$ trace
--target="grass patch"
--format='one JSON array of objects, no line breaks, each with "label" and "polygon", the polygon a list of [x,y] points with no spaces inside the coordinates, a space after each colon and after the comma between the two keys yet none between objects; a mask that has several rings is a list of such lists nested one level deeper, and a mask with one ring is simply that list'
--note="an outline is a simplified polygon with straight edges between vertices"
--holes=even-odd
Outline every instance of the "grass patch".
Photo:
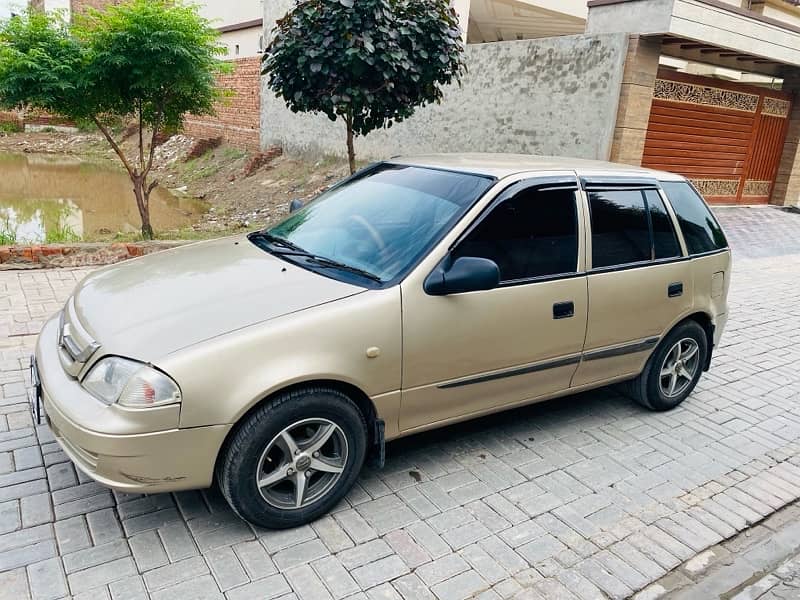
[{"label": "grass patch", "polygon": [[46,230],[44,242],[48,244],[63,243],[72,243],[81,241],[81,238],[68,224],[59,222],[54,228],[49,228]]},{"label": "grass patch", "polygon": [[190,182],[214,176],[222,169],[222,165],[214,161],[214,150],[209,150],[198,158],[189,160],[179,166],[182,179]]},{"label": "grass patch", "polygon": [[5,122],[0,122],[0,133],[4,133],[8,134],[15,133],[20,133],[23,131],[18,123],[7,121],[3,121]]},{"label": "grass patch", "polygon": [[247,156],[247,152],[235,147],[230,146],[226,146],[221,149],[221,154],[223,159],[230,161],[235,161]]}]

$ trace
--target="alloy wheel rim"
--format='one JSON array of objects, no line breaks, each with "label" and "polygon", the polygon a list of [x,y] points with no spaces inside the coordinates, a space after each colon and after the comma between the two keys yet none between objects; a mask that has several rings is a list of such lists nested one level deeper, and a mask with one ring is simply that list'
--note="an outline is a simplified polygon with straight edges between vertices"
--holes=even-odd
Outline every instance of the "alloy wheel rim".
[{"label": "alloy wheel rim", "polygon": [[341,477],[347,463],[348,453],[347,439],[341,428],[330,420],[319,418],[311,418],[298,421],[285,428],[272,439],[263,452],[259,460],[255,476],[256,484],[260,494],[267,503],[277,508],[289,510],[304,508],[318,502],[331,490]]},{"label": "alloy wheel rim", "polygon": [[692,382],[699,366],[699,345],[693,338],[684,338],[674,344],[666,355],[661,367],[659,375],[659,383],[662,394],[669,399],[682,395]]}]

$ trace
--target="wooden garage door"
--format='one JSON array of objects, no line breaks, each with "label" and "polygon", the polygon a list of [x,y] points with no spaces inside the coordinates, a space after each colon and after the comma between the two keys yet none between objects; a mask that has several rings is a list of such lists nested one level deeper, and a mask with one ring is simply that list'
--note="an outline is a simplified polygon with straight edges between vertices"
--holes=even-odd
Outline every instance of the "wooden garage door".
[{"label": "wooden garage door", "polygon": [[755,204],[768,202],[780,160],[791,108],[791,95],[753,86],[745,86],[714,79],[662,71],[656,81],[643,158],[643,166],[680,173],[690,178],[709,202]]}]

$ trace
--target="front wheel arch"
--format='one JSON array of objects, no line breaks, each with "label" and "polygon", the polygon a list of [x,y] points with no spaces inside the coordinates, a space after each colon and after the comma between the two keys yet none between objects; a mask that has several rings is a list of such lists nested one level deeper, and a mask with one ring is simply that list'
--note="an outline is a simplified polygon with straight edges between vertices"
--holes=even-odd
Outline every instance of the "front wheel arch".
[{"label": "front wheel arch", "polygon": [[292,384],[273,391],[266,395],[247,409],[244,413],[240,415],[233,427],[228,432],[217,453],[214,471],[214,480],[217,480],[219,462],[224,455],[240,424],[246,422],[253,413],[261,406],[269,402],[277,396],[306,389],[326,388],[338,391],[353,401],[363,416],[367,426],[367,440],[368,448],[373,448],[383,442],[377,438],[375,424],[378,420],[377,411],[374,404],[368,395],[355,385],[340,380],[322,379],[313,379]]}]

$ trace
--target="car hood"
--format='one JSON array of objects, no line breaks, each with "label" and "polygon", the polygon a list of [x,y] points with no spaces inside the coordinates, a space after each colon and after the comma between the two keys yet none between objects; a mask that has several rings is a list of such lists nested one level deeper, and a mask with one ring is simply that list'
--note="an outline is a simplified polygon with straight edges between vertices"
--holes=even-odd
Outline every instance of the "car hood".
[{"label": "car hood", "polygon": [[296,266],[257,248],[244,235],[194,244],[154,254],[99,270],[84,279],[74,295],[75,313],[80,322],[102,347],[104,353],[122,354],[139,360],[150,361],[195,343],[254,324],[363,292],[364,288],[340,282]]}]

